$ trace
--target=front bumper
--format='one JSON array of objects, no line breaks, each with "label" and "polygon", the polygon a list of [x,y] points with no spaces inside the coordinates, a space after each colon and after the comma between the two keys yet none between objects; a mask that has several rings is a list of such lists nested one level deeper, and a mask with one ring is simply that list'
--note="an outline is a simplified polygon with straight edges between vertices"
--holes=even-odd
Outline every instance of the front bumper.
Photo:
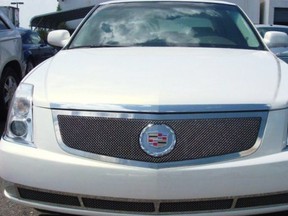
[{"label": "front bumper", "polygon": [[[4,192],[7,197],[17,202],[37,208],[71,214],[86,215],[178,215],[246,215],[288,210],[288,151],[285,150],[287,111],[282,110],[269,113],[261,144],[256,152],[249,156],[206,164],[189,165],[159,169],[112,163],[72,155],[62,150],[56,140],[51,111],[47,109],[34,108],[34,119],[39,121],[34,122],[34,143],[36,147],[22,145],[2,139],[0,146],[0,175],[5,181]],[[44,131],[41,125],[45,125]]]},{"label": "front bumper", "polygon": [[[208,207],[209,211],[214,211],[220,215],[236,215],[283,210],[288,209],[288,151],[277,154],[249,160],[189,167],[158,169],[139,168],[105,163],[62,154],[57,154],[33,148],[25,147],[2,141],[0,163],[5,165],[5,169],[1,166],[1,176],[8,182],[5,187],[5,195],[11,199],[34,207],[57,211],[87,215],[91,215],[96,212],[103,212],[99,215],[118,215],[122,212],[127,213],[129,209],[108,209],[97,207],[84,207],[82,199],[86,198],[98,200],[107,200],[113,202],[123,202],[127,204],[140,202],[157,204],[166,203],[180,203],[180,208],[183,203],[192,203],[197,206],[204,201],[208,205],[222,201],[230,207]],[[56,201],[49,201],[49,194],[71,196],[75,197],[80,200],[80,206],[75,206],[65,203],[59,204],[56,197]],[[32,196],[19,194],[19,190],[38,191],[38,194]],[[195,212],[200,213],[207,210],[195,207]],[[47,200],[38,199],[44,194],[48,193]],[[152,211],[147,214],[159,213]],[[170,215],[173,215],[180,212],[175,212]],[[191,211],[190,206],[187,211]],[[169,211],[164,213],[169,215]],[[137,215],[142,213],[138,211]],[[136,213],[132,211],[132,215]]]}]

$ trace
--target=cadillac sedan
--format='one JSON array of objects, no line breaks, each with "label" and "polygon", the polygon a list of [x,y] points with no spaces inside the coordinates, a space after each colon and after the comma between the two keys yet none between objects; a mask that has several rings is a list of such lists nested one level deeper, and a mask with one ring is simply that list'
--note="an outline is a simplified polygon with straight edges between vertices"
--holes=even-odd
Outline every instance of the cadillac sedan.
[{"label": "cadillac sedan", "polygon": [[249,20],[236,5],[222,2],[190,0],[160,1],[123,0],[103,3],[95,7],[87,16],[71,37],[66,30],[58,30],[50,33],[48,40],[52,45],[63,46],[62,50],[33,70],[20,84],[11,103],[6,129],[0,144],[0,176],[5,180],[4,195],[13,201],[39,209],[78,215],[118,216],[123,215],[249,215],[288,210],[288,160],[287,143],[288,109],[288,65],[278,59],[270,52]]}]

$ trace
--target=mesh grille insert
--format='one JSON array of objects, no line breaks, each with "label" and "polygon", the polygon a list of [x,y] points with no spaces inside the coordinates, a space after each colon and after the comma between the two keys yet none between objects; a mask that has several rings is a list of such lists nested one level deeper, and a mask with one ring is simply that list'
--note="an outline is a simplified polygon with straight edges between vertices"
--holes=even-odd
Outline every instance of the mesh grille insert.
[{"label": "mesh grille insert", "polygon": [[104,209],[109,210],[138,212],[154,212],[155,210],[154,205],[151,201],[151,203],[137,202],[119,201],[115,201],[103,200],[87,198],[83,198],[83,203],[85,207],[91,208]]},{"label": "mesh grille insert", "polygon": [[44,202],[59,204],[74,206],[80,206],[80,203],[77,197],[73,196],[57,194],[53,193],[39,191],[22,188],[18,188],[18,191],[21,198],[31,200],[37,201]]},{"label": "mesh grille insert", "polygon": [[232,205],[233,201],[233,199],[227,199],[225,200],[212,200],[202,201],[182,202],[177,202],[165,203],[161,203],[159,211],[162,212],[177,212],[196,211],[215,210],[226,209],[230,209]]},{"label": "mesh grille insert", "polygon": [[[253,147],[257,139],[262,118],[258,117],[224,118],[176,120],[152,120],[130,119],[107,118],[84,116],[58,115],[58,121],[62,142],[69,148],[100,155],[124,159],[157,163],[172,162],[196,159],[222,155],[244,151]],[[147,155],[141,148],[139,142],[139,136],[141,132],[148,124],[165,124],[175,131],[177,142],[173,151],[167,155],[157,158]]]},{"label": "mesh grille insert", "polygon": [[238,199],[236,207],[237,208],[252,207],[270,205],[281,204],[288,203],[288,193],[283,193],[285,194],[266,195],[265,196],[253,197],[242,198]]},{"label": "mesh grille insert", "polygon": [[[145,200],[127,200],[123,199],[113,200],[109,200],[105,198],[98,198],[88,197],[72,194],[61,194],[48,191],[41,191],[37,189],[30,189],[18,187],[18,191],[21,198],[25,200],[32,200],[57,206],[59,205],[66,205],[68,209],[74,207],[78,209],[89,210],[95,209],[95,211],[100,210],[115,212],[121,212],[126,213],[137,212],[149,215],[149,214],[153,213],[156,215],[161,215],[167,213],[177,213],[209,211],[217,211],[243,208],[243,209],[251,207],[259,207],[259,208],[272,205],[280,205],[282,204],[287,205],[288,201],[288,193],[275,194],[256,195],[249,197],[242,197],[216,198],[208,200],[199,200],[183,201],[179,200],[163,201],[154,200],[149,201]],[[83,204],[81,206],[79,201]],[[232,204],[235,203],[235,206]]]}]

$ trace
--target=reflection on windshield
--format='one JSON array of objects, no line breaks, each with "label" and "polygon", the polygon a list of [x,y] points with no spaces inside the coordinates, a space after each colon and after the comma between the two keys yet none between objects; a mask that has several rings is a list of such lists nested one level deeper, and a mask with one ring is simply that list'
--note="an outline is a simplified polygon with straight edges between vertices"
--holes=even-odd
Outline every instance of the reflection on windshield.
[{"label": "reflection on windshield", "polygon": [[143,2],[141,3],[121,3],[102,6],[95,11],[82,27],[75,37],[72,41],[70,48],[87,47],[148,46],[172,46],[203,47],[219,47],[259,49],[260,45],[257,37],[243,18],[237,7],[218,4],[188,3],[177,3],[173,2],[151,3]]}]

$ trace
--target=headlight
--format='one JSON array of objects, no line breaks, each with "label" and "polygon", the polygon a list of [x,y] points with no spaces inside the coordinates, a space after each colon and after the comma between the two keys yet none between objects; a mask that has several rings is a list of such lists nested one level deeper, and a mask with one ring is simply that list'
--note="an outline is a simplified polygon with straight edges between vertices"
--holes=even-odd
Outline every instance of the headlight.
[{"label": "headlight", "polygon": [[33,125],[32,116],[33,118],[32,107],[33,85],[23,83],[18,87],[16,92],[15,92],[13,100],[11,101],[10,108],[6,124],[6,129],[4,139],[8,140],[12,140],[16,142],[26,144],[33,145]]}]

